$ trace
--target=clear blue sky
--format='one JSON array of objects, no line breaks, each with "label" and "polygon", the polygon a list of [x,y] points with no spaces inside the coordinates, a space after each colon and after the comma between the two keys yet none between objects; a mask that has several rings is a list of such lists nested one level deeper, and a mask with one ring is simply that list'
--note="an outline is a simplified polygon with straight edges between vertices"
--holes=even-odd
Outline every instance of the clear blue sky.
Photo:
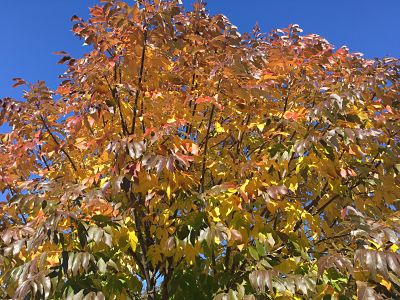
[{"label": "clear blue sky", "polygon": [[[350,47],[351,51],[364,53],[368,57],[396,56],[400,58],[400,28],[399,24],[400,0],[337,0],[333,1],[315,0],[283,0],[279,1],[265,0],[208,0],[211,13],[224,13],[243,32],[251,30],[257,20],[263,31],[267,32],[275,28],[282,28],[291,23],[298,23],[304,29],[304,33],[313,33],[320,34],[336,46],[346,45]],[[98,2],[94,0],[1,0],[0,15],[0,29],[2,44],[0,48],[0,98],[10,96],[19,98],[21,94],[21,89],[11,89],[12,82],[10,78],[21,77],[32,82],[40,79],[46,81],[51,88],[56,88],[58,81],[57,77],[65,70],[64,66],[56,64],[58,57],[51,53],[62,49],[77,57],[89,49],[82,46],[82,42],[71,34],[70,16],[76,14],[86,19],[88,11],[87,7]],[[194,0],[186,0],[185,3],[189,4]]]}]

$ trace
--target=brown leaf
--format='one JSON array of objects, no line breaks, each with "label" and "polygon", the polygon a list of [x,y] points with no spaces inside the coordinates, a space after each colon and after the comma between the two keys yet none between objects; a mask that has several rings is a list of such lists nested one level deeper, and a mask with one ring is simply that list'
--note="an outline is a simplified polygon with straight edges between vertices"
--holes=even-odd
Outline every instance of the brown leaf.
[{"label": "brown leaf", "polygon": [[357,286],[357,291],[358,299],[361,300],[375,300],[382,299],[382,297],[377,294],[374,289],[368,286],[367,283],[359,281],[356,282]]},{"label": "brown leaf", "polygon": [[14,80],[15,82],[12,86],[13,88],[17,87],[21,85],[26,85],[27,83],[21,78],[13,78],[13,82]]},{"label": "brown leaf", "polygon": [[252,286],[257,292],[264,293],[265,291],[265,287],[267,287],[271,291],[273,290],[272,283],[272,272],[267,270],[255,270],[250,273],[249,278],[250,282]]},{"label": "brown leaf", "polygon": [[282,185],[280,186],[270,186],[267,190],[267,192],[271,198],[276,199],[281,195],[286,195],[288,192],[288,188],[286,186]]}]

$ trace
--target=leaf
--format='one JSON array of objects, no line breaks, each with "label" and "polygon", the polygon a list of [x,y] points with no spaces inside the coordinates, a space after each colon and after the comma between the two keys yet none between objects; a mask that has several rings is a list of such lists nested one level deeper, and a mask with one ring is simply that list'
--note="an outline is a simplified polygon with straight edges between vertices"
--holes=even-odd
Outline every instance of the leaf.
[{"label": "leaf", "polygon": [[254,260],[258,261],[259,260],[259,256],[257,250],[255,248],[251,247],[249,247],[249,252],[251,256],[252,256]]},{"label": "leaf", "polygon": [[128,144],[129,155],[134,159],[138,159],[144,152],[146,150],[146,146],[145,142],[141,141],[142,142],[132,142]]},{"label": "leaf", "polygon": [[363,249],[360,249],[355,252],[355,261],[360,263],[361,267],[368,269],[371,274],[372,278],[376,279],[377,270],[385,279],[389,279],[388,270],[392,270],[396,275],[400,276],[400,254],[386,251],[379,251]]},{"label": "leaf", "polygon": [[318,259],[317,263],[318,269],[318,275],[321,277],[325,270],[326,270],[330,268],[334,268],[344,274],[353,274],[353,266],[352,262],[348,258],[338,253],[337,254],[333,254],[325,256],[322,257]]},{"label": "leaf", "polygon": [[280,185],[282,186],[270,186],[267,190],[267,192],[271,198],[276,199],[281,195],[286,195],[288,192],[288,190],[286,186]]},{"label": "leaf", "polygon": [[78,235],[79,241],[81,245],[81,247],[85,247],[87,243],[87,232],[85,227],[80,221],[78,224]]},{"label": "leaf", "polygon": [[107,265],[103,259],[101,258],[100,258],[97,263],[98,268],[100,273],[103,274],[105,274],[107,270]]},{"label": "leaf", "polygon": [[363,300],[371,300],[382,299],[382,298],[378,296],[375,292],[373,288],[369,287],[366,282],[357,281],[357,289],[358,299]]},{"label": "leaf", "polygon": [[203,103],[206,102],[212,102],[212,98],[208,96],[204,96],[206,97],[201,97],[196,99],[195,102],[197,104]]},{"label": "leaf", "polygon": [[269,291],[272,291],[272,273],[271,271],[263,270],[255,270],[250,273],[249,278],[251,285],[256,291],[260,293],[264,293],[265,291],[265,287],[268,287]]},{"label": "leaf", "polygon": [[215,126],[215,129],[217,133],[221,133],[225,132],[224,128],[222,127],[220,123],[216,122],[214,126]]},{"label": "leaf", "polygon": [[293,121],[297,121],[299,118],[299,114],[296,112],[294,112],[286,111],[283,116],[284,119]]},{"label": "leaf", "polygon": [[129,243],[131,247],[131,248],[135,253],[137,245],[138,241],[138,239],[136,235],[135,231],[131,230],[133,231],[128,231],[128,237]]},{"label": "leaf", "polygon": [[21,78],[13,78],[13,82],[14,81],[16,82],[11,86],[14,88],[15,88],[21,85],[26,85],[27,83]]},{"label": "leaf", "polygon": [[68,61],[72,59],[70,56],[63,56],[58,62],[58,64],[63,64]]},{"label": "leaf", "polygon": [[120,187],[123,191],[127,193],[127,191],[128,193],[131,187],[131,183],[129,179],[126,178],[128,177],[123,177],[121,184],[120,182]]},{"label": "leaf", "polygon": [[82,19],[75,15],[73,15],[70,20],[72,22],[77,21],[81,21]]},{"label": "leaf", "polygon": [[66,274],[68,271],[68,252],[66,251],[62,251],[62,266],[64,274]]}]

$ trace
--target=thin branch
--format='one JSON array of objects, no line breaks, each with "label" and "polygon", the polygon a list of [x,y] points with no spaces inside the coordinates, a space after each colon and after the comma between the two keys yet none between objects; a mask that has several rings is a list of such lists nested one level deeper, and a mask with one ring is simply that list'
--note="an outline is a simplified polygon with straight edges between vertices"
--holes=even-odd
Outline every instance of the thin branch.
[{"label": "thin branch", "polygon": [[117,91],[115,87],[113,88],[105,76],[105,79],[108,85],[110,91],[115,102],[117,103],[120,117],[123,134],[123,135],[127,135],[128,133],[128,131],[125,120],[124,119],[121,107],[120,99]]},{"label": "thin branch", "polygon": [[139,268],[143,274],[143,275],[146,279],[146,272],[145,268],[143,264],[143,260],[140,259],[137,253],[136,253],[131,249],[129,247],[128,251],[130,254],[131,252],[131,254]]},{"label": "thin branch", "polygon": [[20,214],[23,221],[23,225],[26,225],[27,223],[27,221],[25,217],[20,208],[18,208],[18,210]]},{"label": "thin branch", "polygon": [[[240,152],[241,143],[242,144],[245,133],[245,132],[242,133],[239,129],[238,138],[237,148],[236,150],[238,156]],[[252,115],[248,114],[247,115],[244,122],[243,121],[243,125],[247,126],[250,120],[251,116]]]},{"label": "thin branch", "polygon": [[45,128],[48,132],[57,146],[59,146],[62,152],[64,153],[71,164],[75,172],[77,170],[76,166],[67,152],[64,148],[64,147],[60,145],[60,144],[56,138],[51,131],[42,115],[40,115],[40,118]]},{"label": "thin branch", "polygon": [[339,238],[347,236],[351,234],[350,232],[346,232],[348,233],[341,234],[334,236],[329,237],[316,241],[316,245],[322,242],[324,242],[328,240]]},{"label": "thin branch", "polygon": [[323,205],[319,208],[317,210],[313,215],[314,216],[321,213],[327,206],[340,196],[341,195],[337,194],[334,196],[330,198],[332,199],[330,199]]}]

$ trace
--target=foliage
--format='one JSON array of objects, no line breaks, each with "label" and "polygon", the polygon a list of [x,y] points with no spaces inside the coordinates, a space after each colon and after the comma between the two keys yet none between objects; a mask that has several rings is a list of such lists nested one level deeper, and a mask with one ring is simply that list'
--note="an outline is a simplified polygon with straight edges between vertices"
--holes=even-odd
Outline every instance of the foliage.
[{"label": "foliage", "polygon": [[7,201],[1,203],[1,235],[0,246],[1,298],[32,299],[276,299],[354,299],[375,299],[400,296],[399,212],[400,186],[400,149],[399,145],[400,101],[399,61],[393,58],[365,59],[343,47],[337,50],[319,35],[302,35],[298,25],[264,35],[256,25],[251,34],[240,34],[224,15],[209,16],[202,3],[195,3],[193,11],[186,11],[180,1],[143,1],[131,5],[111,0],[103,0],[101,5],[92,7],[88,22],[74,16],[73,32],[93,48],[85,57],[74,59],[62,51],[60,63],[68,63],[68,68],[58,89],[52,92],[43,82],[28,84],[17,77],[15,86],[24,85],[27,90],[22,101],[6,98],[1,101],[1,123],[12,126],[11,132],[1,135],[0,154],[0,188],[7,196]]}]

